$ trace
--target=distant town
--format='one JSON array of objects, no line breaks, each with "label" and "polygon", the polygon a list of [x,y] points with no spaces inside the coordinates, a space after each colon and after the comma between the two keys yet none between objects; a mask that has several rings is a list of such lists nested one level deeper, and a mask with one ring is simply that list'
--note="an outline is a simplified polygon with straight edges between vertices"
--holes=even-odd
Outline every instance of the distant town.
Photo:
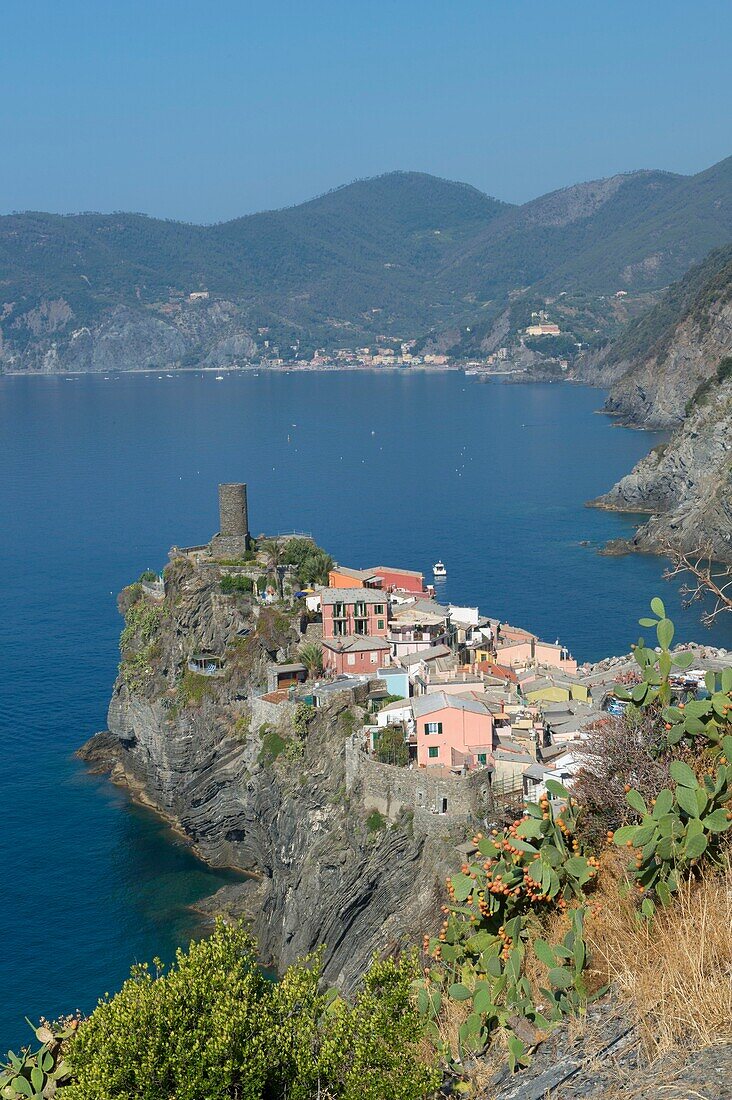
[{"label": "distant town", "polygon": [[[254,335],[258,354],[231,365],[229,369],[254,368],[291,371],[320,370],[379,369],[463,370],[472,375],[542,375],[549,378],[567,376],[577,356],[607,336],[617,325],[625,322],[632,305],[626,290],[619,290],[612,295],[590,298],[562,293],[529,310],[522,305],[512,312],[510,308],[502,330],[500,323],[479,339],[468,326],[451,345],[447,339],[403,339],[383,332],[355,346],[318,346],[295,340],[267,325],[258,326]],[[208,291],[202,290],[157,306],[158,311],[167,314],[179,312],[183,304],[204,306],[213,305]]]}]

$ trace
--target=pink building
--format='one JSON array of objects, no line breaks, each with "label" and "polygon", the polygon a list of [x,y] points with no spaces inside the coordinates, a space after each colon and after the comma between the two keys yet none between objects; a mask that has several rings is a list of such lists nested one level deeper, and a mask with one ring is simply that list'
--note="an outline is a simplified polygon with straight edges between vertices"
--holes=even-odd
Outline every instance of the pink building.
[{"label": "pink building", "polygon": [[484,704],[476,699],[438,692],[412,699],[416,728],[418,766],[442,766],[450,768],[471,768],[493,766],[494,722],[493,717]]},{"label": "pink building", "polygon": [[380,638],[364,636],[351,636],[323,640],[322,645],[324,671],[332,675],[351,674],[370,674],[376,676],[378,668],[390,665],[391,655],[389,643]]},{"label": "pink building", "polygon": [[512,666],[539,664],[558,669],[573,674],[577,672],[577,663],[566,648],[559,643],[550,643],[544,642],[533,636],[520,636],[516,631],[516,636],[506,638],[496,643],[496,660],[505,665]]},{"label": "pink building", "polygon": [[385,638],[388,628],[386,595],[377,590],[362,588],[338,588],[327,588],[321,592],[321,603],[324,640],[354,636],[358,637]]},{"label": "pink building", "polygon": [[534,647],[535,657],[537,663],[561,670],[574,675],[577,671],[577,663],[566,648],[559,643],[548,643],[537,640]]},{"label": "pink building", "polygon": [[422,596],[425,590],[423,573],[419,572],[383,566],[376,566],[370,572],[381,581],[380,588],[400,591]]}]

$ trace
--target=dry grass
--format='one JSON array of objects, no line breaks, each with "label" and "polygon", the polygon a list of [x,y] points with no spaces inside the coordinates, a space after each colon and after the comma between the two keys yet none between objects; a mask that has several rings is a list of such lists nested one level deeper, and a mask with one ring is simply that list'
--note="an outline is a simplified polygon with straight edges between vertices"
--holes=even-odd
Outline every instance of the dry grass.
[{"label": "dry grass", "polygon": [[732,1041],[732,863],[728,859],[722,868],[707,870],[701,879],[683,884],[669,909],[659,909],[652,923],[637,920],[633,898],[622,895],[619,876],[613,875],[611,866],[601,878],[603,907],[599,916],[588,921],[587,936],[595,965],[635,1009],[648,1055],[654,1057],[682,1047],[688,1053],[715,1042]]}]

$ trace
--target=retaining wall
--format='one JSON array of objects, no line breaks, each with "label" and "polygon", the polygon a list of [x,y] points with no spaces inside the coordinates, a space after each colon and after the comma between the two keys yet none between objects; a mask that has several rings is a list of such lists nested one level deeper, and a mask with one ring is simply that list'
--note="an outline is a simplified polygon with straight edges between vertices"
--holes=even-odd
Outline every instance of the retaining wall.
[{"label": "retaining wall", "polygon": [[387,820],[394,822],[404,812],[412,812],[415,832],[422,834],[443,834],[454,824],[483,818],[491,805],[490,786],[487,773],[463,777],[430,774],[427,769],[400,767],[381,763],[370,758],[359,745],[359,734],[346,742],[346,781],[347,791],[359,786],[364,807],[368,810],[378,810]]}]

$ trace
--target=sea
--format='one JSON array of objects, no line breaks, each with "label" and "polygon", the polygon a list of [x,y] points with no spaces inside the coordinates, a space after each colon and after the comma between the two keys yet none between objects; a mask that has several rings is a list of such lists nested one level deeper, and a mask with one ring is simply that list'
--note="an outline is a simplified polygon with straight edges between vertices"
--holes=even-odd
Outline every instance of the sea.
[{"label": "sea", "polygon": [[625,429],[599,414],[603,392],[582,386],[482,384],[459,373],[242,373],[185,372],[66,377],[0,377],[0,565],[2,612],[0,616],[1,874],[5,898],[0,910],[0,1049],[33,1039],[24,1019],[92,1009],[99,997],[120,987],[133,963],[158,957],[166,961],[202,927],[194,905],[234,876],[204,866],[160,820],[75,760],[74,751],[105,724],[106,709],[119,658],[117,592],[146,569],[162,569],[170,546],[204,543],[217,529],[217,483],[247,481],[252,533],[307,532],[343,564],[357,567],[384,564],[424,570],[428,577],[437,558],[445,562],[448,577],[437,585],[438,597],[531,629],[550,641],[561,639],[581,662],[628,650],[652,595],[661,595],[677,625],[677,637],[732,647],[732,622],[707,630],[699,625],[697,609],[682,609],[676,585],[663,579],[663,562],[651,556],[602,557],[597,551],[607,540],[630,535],[639,519],[585,508],[585,502],[605,490],[662,437]]}]

